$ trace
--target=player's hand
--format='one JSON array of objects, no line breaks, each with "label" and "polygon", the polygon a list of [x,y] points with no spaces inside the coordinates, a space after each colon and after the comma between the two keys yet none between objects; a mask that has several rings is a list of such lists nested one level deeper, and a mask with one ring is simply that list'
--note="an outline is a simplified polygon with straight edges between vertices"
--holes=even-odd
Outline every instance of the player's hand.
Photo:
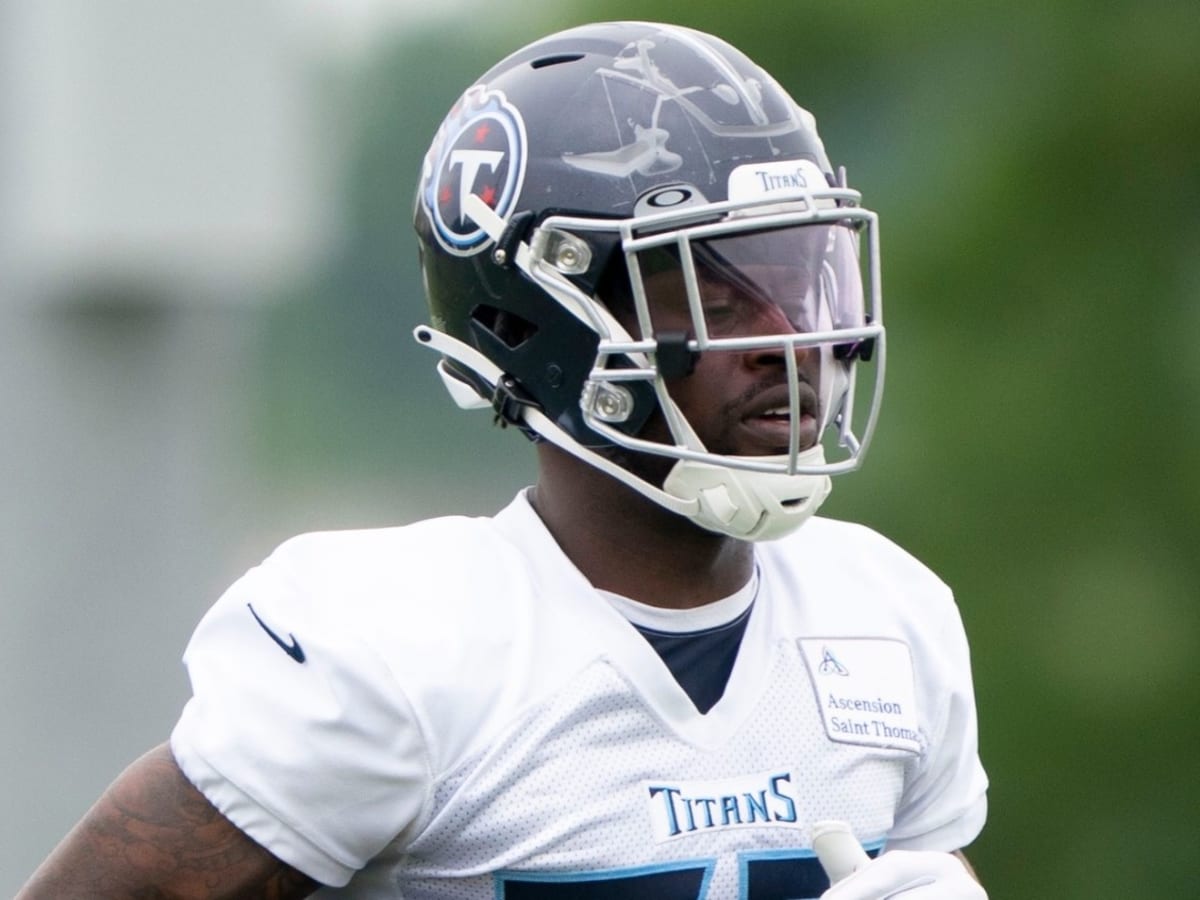
[{"label": "player's hand", "polygon": [[909,851],[898,850],[884,853],[821,895],[821,900],[951,900],[987,900],[987,894],[959,858],[950,853],[931,851]]}]

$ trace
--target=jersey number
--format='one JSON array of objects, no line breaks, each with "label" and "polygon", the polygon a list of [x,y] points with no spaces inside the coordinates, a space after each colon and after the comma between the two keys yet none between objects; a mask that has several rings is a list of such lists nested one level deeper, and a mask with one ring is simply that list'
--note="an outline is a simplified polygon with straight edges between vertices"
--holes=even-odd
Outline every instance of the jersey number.
[{"label": "jersey number", "polygon": [[[498,873],[497,900],[655,900],[705,900],[714,865],[712,861],[695,860],[671,865],[574,874]],[[817,859],[808,851],[787,851],[778,853],[744,854],[740,857],[740,900],[816,900],[831,885]],[[873,856],[879,852],[876,848],[868,852]]]}]

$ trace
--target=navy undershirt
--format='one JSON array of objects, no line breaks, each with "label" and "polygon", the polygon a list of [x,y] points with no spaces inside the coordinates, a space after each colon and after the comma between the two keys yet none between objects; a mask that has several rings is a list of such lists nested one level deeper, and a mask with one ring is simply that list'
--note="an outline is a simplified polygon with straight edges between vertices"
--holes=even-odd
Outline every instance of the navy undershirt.
[{"label": "navy undershirt", "polygon": [[753,605],[729,622],[709,629],[683,633],[662,631],[635,625],[659,655],[700,713],[707,713],[723,695],[739,649]]}]

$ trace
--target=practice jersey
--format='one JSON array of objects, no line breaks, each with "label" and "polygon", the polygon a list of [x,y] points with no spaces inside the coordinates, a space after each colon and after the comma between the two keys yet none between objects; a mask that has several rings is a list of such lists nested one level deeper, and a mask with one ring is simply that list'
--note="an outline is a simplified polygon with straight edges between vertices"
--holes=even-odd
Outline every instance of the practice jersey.
[{"label": "practice jersey", "polygon": [[844,819],[867,848],[957,849],[977,836],[986,815],[986,779],[977,754],[975,713],[966,639],[949,589],[916,560],[865,527],[815,517],[785,539],[756,545],[759,585],[724,695],[702,716],[649,643],[571,564],[522,495],[495,518],[438,518],[399,528],[309,534],[291,540],[233,585],[201,621],[185,653],[194,693],[172,735],[172,750],[186,775],[225,816],[273,854],[326,885],[321,897],[489,900],[537,900],[550,897],[676,900],[815,898],[829,886],[810,848],[813,823]]}]

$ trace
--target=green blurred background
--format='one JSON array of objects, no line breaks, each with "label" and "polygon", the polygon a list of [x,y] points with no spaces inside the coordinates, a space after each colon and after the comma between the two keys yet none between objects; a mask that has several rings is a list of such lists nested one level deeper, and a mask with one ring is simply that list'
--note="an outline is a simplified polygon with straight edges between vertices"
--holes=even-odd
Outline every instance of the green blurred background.
[{"label": "green blurred background", "polygon": [[[426,143],[456,95],[497,58],[540,34],[587,20],[625,18],[674,21],[717,33],[751,54],[815,114],[831,156],[881,217],[890,365],[883,418],[865,469],[839,479],[825,513],[870,523],[924,560],[954,587],[972,643],[983,757],[992,779],[990,824],[969,852],[993,898],[1200,897],[1200,704],[1196,700],[1200,627],[1200,145],[1200,7],[1195,0],[832,3],[576,2],[518,11],[464,3],[459,15],[396,27],[350,63],[327,64],[312,75],[326,126],[338,132],[342,149],[333,172],[341,230],[317,265],[273,291],[273,302],[229,313],[247,350],[236,371],[254,506],[227,513],[230,526],[254,534],[232,557],[244,568],[293,530],[402,521],[443,512],[491,512],[533,476],[529,449],[520,436],[491,429],[489,416],[455,411],[408,333],[424,316],[410,226],[413,186]],[[208,566],[202,586],[226,584],[241,571]],[[60,805],[56,826],[82,810],[78,799]],[[213,597],[187,596],[189,618]],[[161,712],[152,731],[164,737],[172,718]]]}]

